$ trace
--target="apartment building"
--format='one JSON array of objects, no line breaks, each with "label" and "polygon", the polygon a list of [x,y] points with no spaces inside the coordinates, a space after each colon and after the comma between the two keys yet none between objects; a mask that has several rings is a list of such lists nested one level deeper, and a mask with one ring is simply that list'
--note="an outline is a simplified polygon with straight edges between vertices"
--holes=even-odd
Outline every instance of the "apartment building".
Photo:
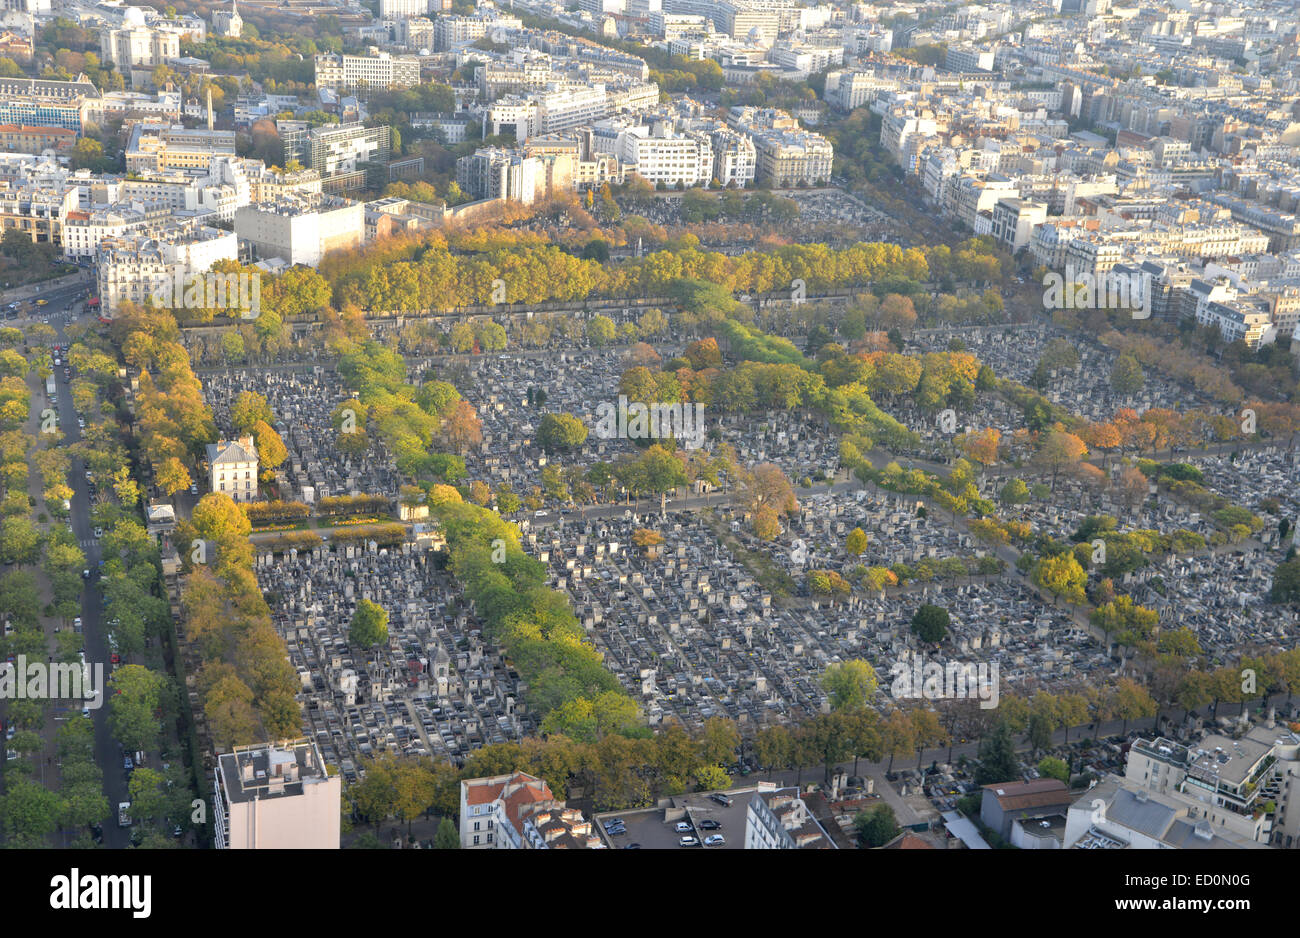
[{"label": "apartment building", "polygon": [[746,135],[720,127],[709,134],[713,153],[713,179],[725,187],[745,188],[753,184],[757,171],[757,151],[752,139]]},{"label": "apartment building", "polygon": [[[379,13],[382,20],[394,20],[420,16],[424,16],[432,11],[430,0],[380,0]],[[437,8],[441,10],[441,2]]]},{"label": "apartment building", "polygon": [[100,244],[106,240],[120,238],[130,231],[152,225],[160,225],[172,215],[172,208],[165,202],[137,202],[99,207],[89,211],[75,210],[69,213],[63,224],[62,243],[64,256],[70,258],[94,258],[98,252]]},{"label": "apartment building", "polygon": [[945,58],[945,68],[950,71],[961,72],[992,71],[994,67],[996,53],[992,50],[979,49],[971,46],[953,45],[948,48]]},{"label": "apartment building", "polygon": [[586,125],[607,115],[611,109],[604,85],[596,85],[591,87],[570,87],[543,92],[535,96],[537,121],[536,132],[547,134]]},{"label": "apartment building", "polygon": [[1009,177],[991,174],[984,178],[975,175],[967,174],[956,178],[947,188],[948,201],[947,210],[961,222],[974,231],[978,218],[985,213],[991,215],[993,208],[1000,199],[1018,199],[1020,194],[1014,180]]},{"label": "apartment building", "polygon": [[77,186],[62,182],[43,183],[38,181],[16,180],[12,181],[0,181],[0,236],[10,230],[16,230],[29,237],[33,243],[61,244],[63,224],[69,213],[80,207]]},{"label": "apartment building", "polygon": [[1272,328],[1272,316],[1268,301],[1263,298],[1241,298],[1231,303],[1220,303],[1214,302],[1206,304],[1198,311],[1197,324],[1217,328],[1227,344],[1240,341],[1253,350],[1266,340],[1271,341],[1277,334]]},{"label": "apartment building", "polygon": [[0,124],[45,127],[62,127],[81,132],[89,103],[99,98],[101,93],[83,73],[72,81],[59,81],[39,79],[0,77]]},{"label": "apartment building", "polygon": [[1066,248],[1065,265],[1067,269],[1081,273],[1088,273],[1094,276],[1106,273],[1123,260],[1126,253],[1126,246],[1123,239],[1098,233],[1077,237],[1071,240]]},{"label": "apartment building", "polygon": [[526,821],[534,819],[541,821],[545,813],[564,806],[554,798],[545,781],[522,772],[518,771],[504,775],[460,781],[460,826],[461,846],[465,849],[521,849],[533,845],[531,837],[526,845],[523,833]]},{"label": "apartment building", "polygon": [[1215,831],[1224,831],[1240,839],[1289,848],[1300,845],[1300,737],[1283,725],[1257,725],[1238,738],[1209,733],[1198,742],[1185,746],[1166,738],[1138,739],[1130,748],[1124,781],[1186,804],[1193,817],[1207,821]]},{"label": "apartment building", "polygon": [[686,38],[697,38],[706,37],[712,33],[712,25],[707,17],[696,15],[672,14],[661,11],[649,13],[649,25],[652,32],[660,38],[669,41]]},{"label": "apartment building", "polygon": [[1194,803],[1138,785],[1128,779],[1111,776],[1086,793],[1068,809],[1062,845],[1066,849],[1128,849],[1151,850],[1192,849],[1239,849],[1263,846],[1229,828],[1218,826],[1199,813]]},{"label": "apartment building", "polygon": [[391,153],[392,129],[386,125],[367,127],[358,121],[310,128],[304,121],[277,121],[277,127],[284,145],[286,161],[295,159],[324,177],[356,170],[363,162],[387,162]]},{"label": "apartment building", "polygon": [[798,121],[786,112],[775,109],[758,109],[750,107],[734,107],[729,110],[727,124],[751,136],[756,150],[756,178],[778,188],[821,184],[830,178],[833,158],[833,147],[827,139],[819,134],[801,129]]},{"label": "apartment building", "polygon": [[702,185],[707,186],[713,177],[714,155],[709,135],[701,132],[675,132],[667,121],[659,121],[653,127],[639,126],[626,128],[619,134],[617,143],[619,159],[644,179],[654,185],[694,187]]},{"label": "apartment building", "polygon": [[48,148],[61,153],[72,149],[77,139],[77,132],[68,128],[28,126],[10,124],[0,126],[0,152],[40,153]]},{"label": "apartment building", "polygon": [[99,243],[96,264],[97,289],[104,315],[112,315],[126,302],[143,306],[160,295],[172,296],[178,276],[207,272],[218,261],[237,261],[239,256],[237,236],[232,232],[206,226],[200,223],[203,215],[163,227],[145,226],[129,229],[120,235],[102,238]]},{"label": "apartment building", "polygon": [[996,202],[992,210],[992,235],[1013,255],[1028,246],[1035,228],[1046,222],[1048,206],[1044,203],[1018,198],[1003,198]]},{"label": "apartment building", "polygon": [[824,93],[825,100],[833,106],[845,111],[850,111],[867,104],[878,90],[895,86],[893,80],[878,78],[873,70],[835,71],[828,73]]},{"label": "apartment building", "polygon": [[318,88],[348,92],[363,88],[405,89],[418,85],[420,80],[420,61],[416,56],[394,55],[372,47],[369,55],[320,54],[315,57],[315,83]]},{"label": "apartment building", "polygon": [[882,121],[881,140],[882,148],[891,153],[903,168],[909,172],[915,170],[915,164],[905,157],[906,144],[914,136],[930,137],[936,134],[938,123],[932,118],[920,117],[903,113],[892,113],[885,116]]},{"label": "apartment building", "polygon": [[626,168],[612,152],[594,152],[579,139],[563,135],[532,136],[522,149],[524,155],[537,159],[539,168],[536,187],[539,198],[542,193],[551,194],[561,191],[584,191],[598,188],[606,183],[622,183],[625,178]]},{"label": "apartment building", "polygon": [[237,747],[230,753],[220,754],[215,772],[213,801],[215,841],[218,849],[338,849],[340,845],[342,778],[337,775],[330,775],[314,742],[299,740],[291,742]]},{"label": "apartment building", "polygon": [[834,841],[812,814],[797,788],[790,788],[766,790],[761,788],[752,794],[747,808],[744,849],[837,849]]},{"label": "apartment building", "polygon": [[479,148],[474,154],[458,159],[456,165],[456,180],[462,190],[476,199],[505,199],[529,205],[545,192],[538,185],[543,181],[540,177],[540,161],[536,158],[527,156],[520,151],[493,147]]},{"label": "apartment building", "polygon": [[439,51],[450,51],[483,38],[487,33],[491,19],[484,16],[445,16],[435,19],[435,48]]},{"label": "apartment building", "polygon": [[283,196],[275,201],[241,207],[235,212],[234,227],[239,239],[253,245],[260,259],[280,258],[290,265],[303,264],[314,268],[329,251],[359,247],[364,241],[364,203],[334,197],[296,194]]}]

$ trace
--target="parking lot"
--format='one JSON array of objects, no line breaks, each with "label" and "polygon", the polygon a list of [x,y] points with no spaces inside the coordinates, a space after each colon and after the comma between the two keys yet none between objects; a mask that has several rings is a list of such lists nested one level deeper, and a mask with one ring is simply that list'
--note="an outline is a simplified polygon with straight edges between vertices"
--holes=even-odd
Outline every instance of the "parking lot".
[{"label": "parking lot", "polygon": [[[747,806],[754,788],[727,793],[733,802],[728,808],[710,799],[708,793],[696,793],[674,797],[672,807],[605,813],[596,816],[602,839],[613,849],[626,849],[636,843],[640,849],[681,850],[680,837],[693,835],[702,843],[710,835],[722,835],[725,841],[722,845],[703,848],[708,850],[743,849]],[[627,833],[612,835],[605,828],[614,818],[622,818]],[[677,823],[691,824],[690,831],[677,831]],[[714,829],[703,826],[707,822],[719,823],[721,828]]]}]

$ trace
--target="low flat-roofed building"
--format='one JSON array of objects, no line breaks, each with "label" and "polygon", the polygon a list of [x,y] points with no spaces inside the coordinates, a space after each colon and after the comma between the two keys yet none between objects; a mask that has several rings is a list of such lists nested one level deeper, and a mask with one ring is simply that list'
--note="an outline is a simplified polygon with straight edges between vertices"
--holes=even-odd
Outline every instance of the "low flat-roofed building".
[{"label": "low flat-roofed building", "polygon": [[1022,817],[1043,815],[1066,810],[1073,802],[1066,785],[1056,778],[1042,778],[1029,781],[1014,781],[983,786],[980,816],[983,823],[1005,840],[1009,840],[1013,820]]},{"label": "low flat-roofed building", "polygon": [[1165,795],[1140,786],[1129,779],[1112,776],[1088,791],[1069,809],[1063,846],[1068,849],[1236,849],[1266,846],[1206,818],[1196,801]]}]

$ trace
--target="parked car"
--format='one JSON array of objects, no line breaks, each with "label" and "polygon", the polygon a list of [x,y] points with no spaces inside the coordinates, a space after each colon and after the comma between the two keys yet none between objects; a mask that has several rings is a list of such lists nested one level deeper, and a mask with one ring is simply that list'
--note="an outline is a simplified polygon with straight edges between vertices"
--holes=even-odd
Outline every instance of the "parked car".
[{"label": "parked car", "polygon": [[706,846],[721,846],[725,845],[725,838],[719,834],[715,834],[706,837],[704,842]]},{"label": "parked car", "polygon": [[700,846],[700,842],[695,836],[684,836],[679,839],[679,846],[684,847],[695,847]]},{"label": "parked car", "polygon": [[123,765],[124,771],[131,772],[134,768],[134,764],[130,755],[125,755],[123,761]]},{"label": "parked car", "polygon": [[716,820],[710,819],[705,819],[698,824],[699,828],[703,830],[718,830],[722,829],[722,824]]},{"label": "parked car", "polygon": [[680,821],[676,823],[676,831],[680,833],[688,833],[692,831],[693,827],[689,821]]},{"label": "parked car", "polygon": [[732,798],[724,794],[715,792],[709,795],[709,798],[715,802],[723,806],[728,807],[732,806]]}]

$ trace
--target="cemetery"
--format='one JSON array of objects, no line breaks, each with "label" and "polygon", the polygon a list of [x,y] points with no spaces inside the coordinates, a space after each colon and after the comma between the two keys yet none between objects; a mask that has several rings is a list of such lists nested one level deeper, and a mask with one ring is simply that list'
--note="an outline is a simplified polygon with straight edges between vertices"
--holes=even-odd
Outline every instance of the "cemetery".
[{"label": "cemetery", "polygon": [[[912,632],[911,618],[921,604],[941,605],[951,616],[943,656],[974,665],[997,666],[1004,693],[1108,681],[1117,671],[1110,649],[1070,606],[1047,602],[1003,556],[924,498],[863,485],[840,471],[837,435],[822,421],[800,411],[755,411],[710,421],[706,449],[729,443],[742,465],[775,462],[791,480],[813,482],[774,540],[761,540],[729,491],[690,511],[650,504],[521,520],[522,548],[546,567],[546,585],[567,595],[579,623],[611,672],[653,725],[676,720],[691,728],[722,715],[751,728],[805,719],[829,706],[819,678],[828,664],[860,657],[872,663],[881,679],[877,703],[887,703],[892,666],[937,651]],[[350,779],[369,757],[385,750],[460,761],[474,748],[535,733],[541,717],[524,704],[525,688],[443,564],[434,526],[411,517],[405,538],[392,543],[340,538],[288,550],[260,542],[254,568],[302,685],[304,728]],[[554,356],[478,355],[458,360],[450,372],[434,360],[411,363],[410,372],[451,377],[482,420],[482,443],[464,450],[467,478],[522,494],[541,489],[547,465],[585,468],[639,452],[632,440],[589,438],[573,451],[548,456],[535,439],[545,413],[571,413],[591,426],[597,403],[614,399],[628,358],[622,350],[589,348]],[[1147,564],[1116,578],[1116,588],[1159,613],[1162,623],[1188,625],[1211,656],[1227,655],[1245,642],[1289,647],[1300,635],[1296,614],[1265,605],[1281,538],[1274,523],[1246,541],[1148,557]],[[205,391],[219,428],[229,432],[231,407],[241,390],[265,395],[289,454],[275,479],[281,498],[314,504],[339,494],[395,497],[403,481],[376,433],[363,453],[348,455],[336,446],[333,413],[352,394],[328,365],[281,370],[244,369],[207,376]],[[1113,515],[1119,531],[1191,532],[1210,542],[1220,525],[1152,481],[1142,493],[1123,488],[1118,460],[1100,475],[1060,474],[1055,492],[999,508],[1003,520],[1024,521],[1033,536],[1069,539],[1089,516]],[[1266,445],[1236,455],[1194,457],[1209,489],[1253,511],[1267,498],[1280,498],[1283,516],[1295,511],[1296,452]],[[1169,406],[1181,392],[1152,379],[1136,399],[1115,400],[1105,376],[1107,351],[1083,346],[1078,374],[1050,385],[1058,403],[1102,420],[1118,406]],[[1051,333],[1000,333],[960,332],[970,349],[999,373],[1027,381]],[[388,640],[367,648],[351,643],[348,625],[363,598],[389,612]],[[981,394],[969,422],[1012,432],[1024,423],[1020,410],[992,394]],[[1050,474],[1035,465],[998,466],[975,480],[981,495],[995,503],[1008,478],[1050,482]],[[900,566],[920,572],[903,584],[869,589],[862,570]],[[846,595],[820,595],[807,588],[813,570],[833,571],[853,585]],[[940,434],[904,403],[893,410],[931,441]],[[924,334],[925,348],[946,351],[949,335]],[[851,554],[845,540],[857,528],[866,544]]]}]

